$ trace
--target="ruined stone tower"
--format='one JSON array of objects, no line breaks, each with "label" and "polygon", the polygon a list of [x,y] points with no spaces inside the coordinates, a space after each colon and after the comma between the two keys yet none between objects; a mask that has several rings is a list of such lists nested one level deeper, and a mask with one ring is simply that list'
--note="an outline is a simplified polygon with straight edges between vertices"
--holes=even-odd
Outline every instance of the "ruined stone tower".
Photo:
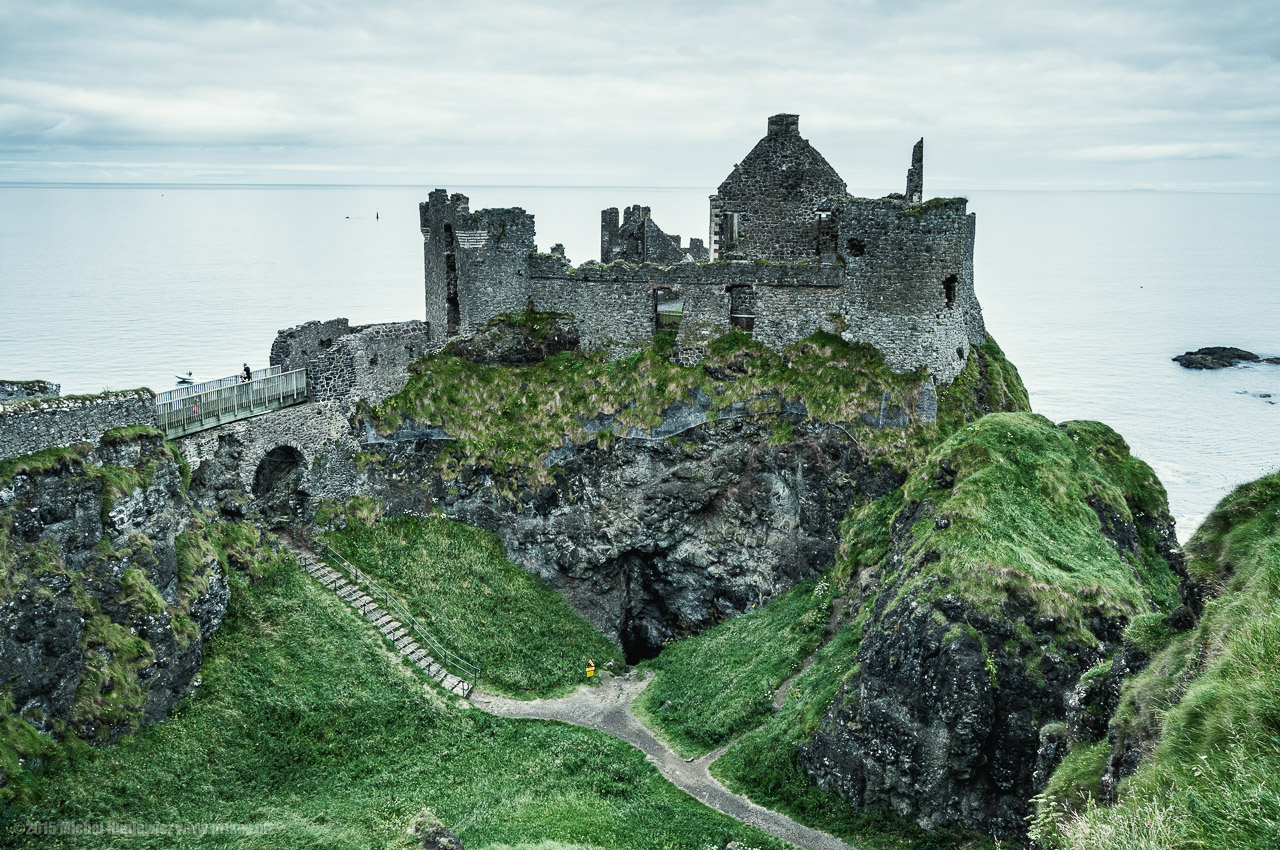
[{"label": "ruined stone tower", "polygon": [[799,135],[799,115],[780,114],[769,117],[767,134],[733,170],[710,199],[710,246],[712,259],[730,256],[786,262],[812,258],[815,254],[814,210],[824,199],[846,195],[846,184],[820,153]]}]

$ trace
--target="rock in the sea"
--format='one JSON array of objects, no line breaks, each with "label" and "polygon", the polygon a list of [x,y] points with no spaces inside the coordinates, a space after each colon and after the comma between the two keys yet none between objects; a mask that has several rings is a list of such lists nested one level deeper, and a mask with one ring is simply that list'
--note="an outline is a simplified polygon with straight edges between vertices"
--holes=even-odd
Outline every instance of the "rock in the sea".
[{"label": "rock in the sea", "polygon": [[[1264,360],[1252,352],[1233,347],[1212,346],[1202,348],[1173,357],[1172,360],[1189,369],[1208,370],[1232,367],[1243,362],[1258,362]],[[1264,362],[1280,362],[1280,358],[1267,358]]]}]

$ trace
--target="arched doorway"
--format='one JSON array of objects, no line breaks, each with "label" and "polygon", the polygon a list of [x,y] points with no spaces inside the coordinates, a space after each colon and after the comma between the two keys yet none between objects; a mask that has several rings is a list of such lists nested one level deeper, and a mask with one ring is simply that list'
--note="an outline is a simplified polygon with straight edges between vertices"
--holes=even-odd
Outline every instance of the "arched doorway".
[{"label": "arched doorway", "polygon": [[259,463],[255,472],[252,494],[256,500],[259,514],[268,522],[288,522],[300,515],[307,496],[300,490],[305,468],[305,457],[296,447],[282,444],[268,451]]}]

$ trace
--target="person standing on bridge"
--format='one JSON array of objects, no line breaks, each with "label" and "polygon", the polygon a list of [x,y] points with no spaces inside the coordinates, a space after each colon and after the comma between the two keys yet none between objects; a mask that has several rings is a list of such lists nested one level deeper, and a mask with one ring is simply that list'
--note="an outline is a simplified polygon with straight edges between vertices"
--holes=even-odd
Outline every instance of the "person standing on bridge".
[{"label": "person standing on bridge", "polygon": [[252,377],[250,368],[246,362],[243,366],[243,369],[240,376],[241,382],[247,382],[251,381]]}]

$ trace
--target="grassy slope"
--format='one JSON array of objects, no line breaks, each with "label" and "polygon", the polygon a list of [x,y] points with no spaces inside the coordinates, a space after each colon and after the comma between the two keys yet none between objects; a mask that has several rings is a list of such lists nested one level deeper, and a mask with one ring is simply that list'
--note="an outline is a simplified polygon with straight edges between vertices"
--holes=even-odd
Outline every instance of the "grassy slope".
[{"label": "grassy slope", "polygon": [[570,609],[565,600],[531,574],[507,561],[495,535],[436,517],[420,520],[406,517],[372,525],[352,524],[327,536],[337,550],[399,597],[422,625],[448,648],[482,667],[481,689],[519,696],[548,696],[569,691],[584,681],[584,667],[589,658],[602,667],[610,659],[622,664],[621,651]]},{"label": "grassy slope", "polygon": [[[714,774],[752,799],[872,848],[894,835],[915,842],[946,842],[946,836],[926,837],[886,817],[850,813],[846,804],[820,790],[798,769],[794,747],[811,737],[839,686],[856,673],[855,656],[874,596],[855,609],[858,571],[880,563],[889,549],[891,520],[910,501],[929,502],[952,523],[938,530],[931,519],[917,524],[906,563],[914,563],[921,551],[938,551],[940,560],[893,586],[895,575],[880,576],[895,595],[911,589],[925,599],[953,593],[990,614],[1008,597],[1023,602],[1030,618],[1042,613],[1056,617],[1065,636],[1083,636],[1079,598],[1115,613],[1132,614],[1172,602],[1176,579],[1145,545],[1143,558],[1123,559],[1099,532],[1098,517],[1084,499],[1096,495],[1123,517],[1164,510],[1164,492],[1146,464],[1132,457],[1118,435],[1098,423],[1067,423],[1058,428],[1038,415],[1000,412],[963,427],[935,450],[899,492],[851,512],[844,522],[840,560],[822,578],[830,588],[816,597],[811,586],[801,586],[776,602],[671,647],[650,664],[659,671],[646,704],[647,718],[675,742],[701,752],[748,729],[713,766]],[[795,680],[780,711],[771,715],[766,700],[817,642],[813,632],[800,626],[808,611],[820,611],[820,635],[832,606],[849,604],[842,627]],[[935,486],[932,473],[944,458],[956,469],[956,484],[951,490]],[[1029,641],[1015,649],[1035,661],[1039,650]],[[711,662],[725,646],[750,648]],[[1025,620],[1017,630],[1031,635]]]},{"label": "grassy slope", "polygon": [[[1167,643],[1143,673],[1126,683],[1112,728],[1135,737],[1155,737],[1154,751],[1147,754],[1136,775],[1120,783],[1118,804],[1111,807],[1086,806],[1083,813],[1060,815],[1058,824],[1041,819],[1046,843],[1091,850],[1200,847],[1273,848],[1280,844],[1280,643],[1280,472],[1238,488],[1218,505],[1187,545],[1190,572],[1220,595],[1206,604],[1202,619],[1192,631],[1166,637]],[[1056,785],[1097,789],[1105,762],[1088,760],[1088,747],[1082,756],[1074,752],[1054,776]],[[1084,774],[1073,783],[1059,774],[1071,771]]]},{"label": "grassy slope", "polygon": [[[838,337],[820,332],[777,353],[738,331],[712,342],[707,360],[693,368],[672,363],[661,344],[613,362],[597,351],[565,353],[528,367],[480,366],[445,352],[417,363],[405,389],[372,412],[375,424],[388,433],[406,419],[441,425],[458,439],[436,461],[447,478],[462,463],[484,463],[499,472],[510,470],[542,481],[550,476],[541,461],[566,438],[580,444],[613,438],[602,432],[583,432],[583,422],[599,414],[616,415],[615,429],[650,428],[660,423],[662,410],[701,391],[717,409],[735,402],[746,402],[763,415],[778,414],[782,400],[803,402],[812,419],[845,423],[873,458],[892,452],[895,463],[908,466],[936,442],[939,428],[921,426],[914,418],[909,429],[876,431],[860,423],[860,415],[879,411],[883,391],[889,391],[893,403],[914,412],[924,373],[893,374],[872,346],[846,343]],[[1015,371],[993,341],[978,347],[987,369],[972,357],[964,375],[942,394],[939,417],[943,434],[962,422],[976,386],[986,387],[996,409],[1028,409],[1026,394]]]},{"label": "grassy slope", "polygon": [[[198,695],[180,704],[171,721],[146,727],[139,735],[103,752],[69,744],[48,770],[23,780],[42,803],[0,809],[0,833],[14,822],[37,820],[110,821],[120,823],[271,823],[265,835],[207,837],[133,836],[130,847],[210,846],[229,847],[410,847],[406,826],[425,808],[456,830],[471,850],[504,845],[542,847],[674,848],[719,846],[736,839],[754,847],[781,848],[781,843],[701,806],[662,778],[637,750],[601,733],[553,723],[505,720],[446,704],[425,679],[391,656],[370,627],[290,562],[278,560],[265,565],[261,581],[249,589],[236,577],[232,614],[210,644]],[[100,848],[104,838],[92,836],[41,836],[18,846]]]}]

